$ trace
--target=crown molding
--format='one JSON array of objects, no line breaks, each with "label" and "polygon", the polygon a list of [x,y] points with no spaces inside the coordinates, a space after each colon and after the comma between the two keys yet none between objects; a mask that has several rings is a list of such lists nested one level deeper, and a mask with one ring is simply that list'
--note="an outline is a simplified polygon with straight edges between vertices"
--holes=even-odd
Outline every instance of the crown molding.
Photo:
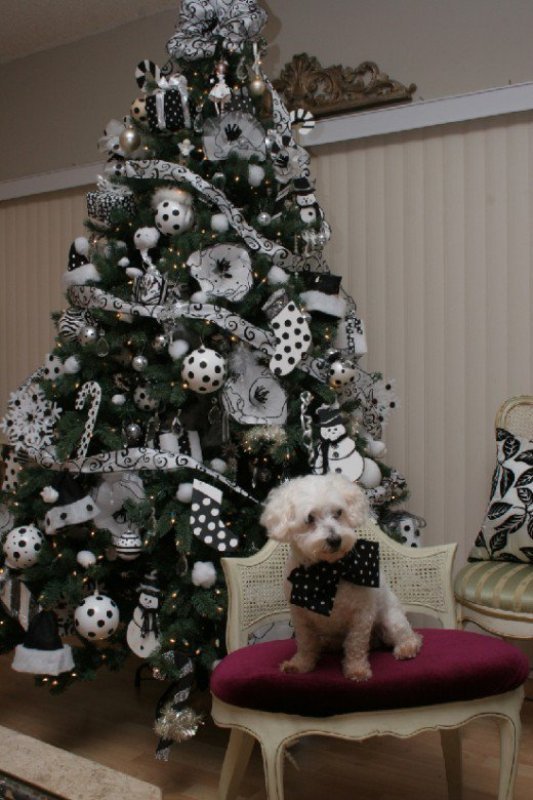
[{"label": "crown molding", "polygon": [[[522,112],[533,111],[533,81],[498,88],[377,109],[370,111],[340,115],[318,120],[312,132],[301,139],[303,145],[315,148],[325,145],[428,128]],[[93,185],[102,168],[102,163],[98,162],[49,172],[31,175],[8,181],[0,182],[0,202],[83,186]]]}]

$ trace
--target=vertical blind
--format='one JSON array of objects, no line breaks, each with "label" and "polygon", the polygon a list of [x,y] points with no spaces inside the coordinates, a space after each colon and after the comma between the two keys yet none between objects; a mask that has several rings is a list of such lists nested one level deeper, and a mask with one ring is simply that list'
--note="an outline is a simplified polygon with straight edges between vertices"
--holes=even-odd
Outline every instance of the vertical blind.
[{"label": "vertical blind", "polygon": [[[312,157],[318,197],[334,230],[327,252],[332,272],[343,276],[343,286],[353,296],[366,323],[369,349],[361,365],[395,379],[399,405],[384,434],[388,449],[385,460],[406,475],[412,493],[407,508],[426,518],[425,542],[459,541],[459,561],[465,556],[483,518],[495,456],[494,417],[499,403],[511,395],[533,392],[531,242],[532,213],[533,114],[529,112],[319,147]],[[71,241],[83,232],[86,188],[1,203],[0,208],[0,411],[4,410],[8,395],[39,365],[54,342],[50,311],[64,307],[60,283]]]}]

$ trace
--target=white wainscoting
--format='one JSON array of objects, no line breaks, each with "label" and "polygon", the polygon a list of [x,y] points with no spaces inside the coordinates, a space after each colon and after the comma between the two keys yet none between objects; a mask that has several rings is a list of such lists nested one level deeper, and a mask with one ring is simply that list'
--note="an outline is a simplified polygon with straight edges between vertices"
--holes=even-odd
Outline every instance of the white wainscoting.
[{"label": "white wainscoting", "polygon": [[[408,508],[427,518],[426,542],[459,541],[459,562],[463,561],[484,514],[494,457],[493,419],[499,403],[509,395],[533,392],[532,295],[532,222],[533,112],[518,108],[444,125],[444,120],[412,130],[403,123],[392,132],[347,140],[312,147],[318,195],[334,231],[327,253],[332,271],[343,276],[344,287],[353,295],[367,324],[369,351],[363,366],[396,379],[400,405],[386,432],[387,462],[405,472],[412,492]],[[7,396],[43,359],[54,338],[49,313],[64,306],[59,285],[71,239],[83,233],[85,187],[0,202],[0,409],[4,409]],[[76,184],[75,176],[61,176],[61,186]],[[371,114],[388,114],[399,113],[397,108]],[[44,190],[37,180],[35,192]]]}]

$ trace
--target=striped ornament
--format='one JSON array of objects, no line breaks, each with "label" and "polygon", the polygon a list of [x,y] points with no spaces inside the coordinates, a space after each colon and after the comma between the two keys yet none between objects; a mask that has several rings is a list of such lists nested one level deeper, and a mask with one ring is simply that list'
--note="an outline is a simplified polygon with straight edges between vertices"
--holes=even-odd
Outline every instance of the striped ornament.
[{"label": "striped ornament", "polygon": [[137,65],[135,72],[135,79],[139,88],[144,90],[147,82],[152,81],[158,82],[160,79],[160,68],[152,61],[148,59],[145,59]]},{"label": "striped ornament", "polygon": [[315,128],[315,119],[312,113],[304,109],[300,108],[290,112],[290,122],[292,127],[298,126],[298,130],[301,135],[307,135]]}]

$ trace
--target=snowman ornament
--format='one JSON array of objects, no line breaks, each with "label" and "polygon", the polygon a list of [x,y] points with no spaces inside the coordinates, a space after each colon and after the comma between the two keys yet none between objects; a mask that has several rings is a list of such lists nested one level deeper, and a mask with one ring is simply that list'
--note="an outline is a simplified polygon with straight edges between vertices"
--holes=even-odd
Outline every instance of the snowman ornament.
[{"label": "snowman ornament", "polygon": [[320,427],[320,440],[315,449],[311,467],[314,474],[325,474],[331,472],[343,475],[352,482],[358,481],[364,488],[373,488],[381,483],[381,473],[377,464],[371,459],[362,457],[358,451],[355,443],[348,434],[341,417],[339,409],[335,407],[322,407],[317,410]]},{"label": "snowman ornament", "polygon": [[145,576],[139,588],[140,592],[137,605],[133,612],[133,616],[127,628],[127,643],[134,654],[144,659],[148,658],[159,646],[159,625],[158,614],[160,589],[157,580],[157,573],[153,571]]}]

